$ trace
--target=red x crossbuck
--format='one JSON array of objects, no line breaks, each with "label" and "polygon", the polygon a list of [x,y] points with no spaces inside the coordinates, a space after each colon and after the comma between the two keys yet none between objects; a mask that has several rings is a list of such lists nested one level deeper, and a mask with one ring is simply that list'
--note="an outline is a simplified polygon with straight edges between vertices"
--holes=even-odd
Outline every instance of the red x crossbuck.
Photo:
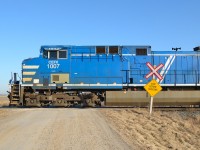
[{"label": "red x crossbuck", "polygon": [[151,64],[152,63],[147,62],[146,65],[150,68],[151,72],[146,75],[145,78],[147,79],[152,76],[154,75],[160,80],[164,79],[163,78],[158,72],[158,70],[164,66],[165,65],[161,64],[154,68]]}]

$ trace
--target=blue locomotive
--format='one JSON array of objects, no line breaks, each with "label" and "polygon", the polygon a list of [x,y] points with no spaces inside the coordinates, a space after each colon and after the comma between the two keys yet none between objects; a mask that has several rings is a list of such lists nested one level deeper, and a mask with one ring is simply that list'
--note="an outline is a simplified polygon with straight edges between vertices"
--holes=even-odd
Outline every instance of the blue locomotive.
[{"label": "blue locomotive", "polygon": [[[163,87],[163,91],[176,90],[198,90],[200,83],[200,48],[196,47],[193,51],[151,51],[151,46],[69,46],[57,45],[55,46],[41,46],[39,57],[26,59],[22,63],[22,81],[20,82],[15,79],[11,87],[10,95],[9,96],[11,105],[40,106],[50,105],[57,106],[63,106],[68,107],[76,104],[89,105],[89,106],[100,105],[104,102],[116,104],[122,104],[128,100],[127,104],[133,105],[134,104],[131,99],[135,99],[133,95],[137,95],[137,92],[144,92],[144,87],[148,82],[152,80],[153,76],[147,76],[152,70],[148,67],[147,63],[152,65],[155,68],[161,64],[163,64],[162,68],[157,69],[156,73],[160,78],[155,77],[158,83]],[[115,97],[116,95],[121,96],[121,92],[127,93],[123,91],[132,92],[127,96],[121,97],[121,99]],[[199,98],[194,101],[199,103]],[[144,104],[141,99],[140,105]]]}]

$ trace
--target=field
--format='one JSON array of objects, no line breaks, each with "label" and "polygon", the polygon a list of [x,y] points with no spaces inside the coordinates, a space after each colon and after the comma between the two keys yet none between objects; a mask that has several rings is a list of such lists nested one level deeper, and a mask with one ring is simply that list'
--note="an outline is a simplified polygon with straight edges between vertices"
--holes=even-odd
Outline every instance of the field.
[{"label": "field", "polygon": [[0,149],[78,149],[84,149],[82,150],[91,149],[135,149],[183,149],[199,149],[200,145],[200,111],[154,111],[151,117],[146,109],[132,108],[87,108],[83,109],[75,108],[8,108],[8,101],[6,97],[0,97]]},{"label": "field", "polygon": [[122,139],[131,145],[138,147],[138,149],[159,149],[157,150],[164,149],[200,149],[200,112],[195,111],[176,111],[178,112],[170,111],[155,111],[151,117],[148,111],[143,109],[115,109],[107,110],[107,109],[102,111],[113,128],[117,132],[121,135]]},{"label": "field", "polygon": [[1,108],[3,106],[8,106],[9,105],[9,101],[7,97],[5,96],[0,96],[0,104]]}]

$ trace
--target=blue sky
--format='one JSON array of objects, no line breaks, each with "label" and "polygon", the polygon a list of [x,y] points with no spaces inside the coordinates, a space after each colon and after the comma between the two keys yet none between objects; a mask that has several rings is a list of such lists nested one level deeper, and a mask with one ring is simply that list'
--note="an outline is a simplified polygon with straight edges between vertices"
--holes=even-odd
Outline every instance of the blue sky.
[{"label": "blue sky", "polygon": [[39,49],[41,45],[116,45],[151,45],[153,50],[171,50],[172,47],[182,47],[182,50],[191,50],[196,46],[200,46],[200,14],[199,10],[200,2],[199,0],[130,0],[76,0],[71,1],[67,0],[0,0],[0,48],[1,56],[0,61],[1,65],[0,80],[0,94],[5,94],[7,90],[11,72],[18,72],[21,76],[21,63],[23,59],[39,56]]}]

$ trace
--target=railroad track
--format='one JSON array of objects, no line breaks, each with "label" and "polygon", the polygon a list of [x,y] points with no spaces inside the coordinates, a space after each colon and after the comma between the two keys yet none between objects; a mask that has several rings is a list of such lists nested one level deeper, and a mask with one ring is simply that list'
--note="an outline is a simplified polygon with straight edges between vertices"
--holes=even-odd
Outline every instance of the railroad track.
[{"label": "railroad track", "polygon": [[198,107],[156,107],[152,109],[155,111],[200,111],[200,108]]},{"label": "railroad track", "polygon": [[[169,107],[160,107],[156,106],[158,107],[153,107],[153,110],[156,111],[200,111],[200,107],[175,107],[177,106]],[[114,107],[103,106],[105,107],[100,107],[98,108],[109,109],[130,109],[128,108],[133,109],[135,108],[140,109],[149,109],[149,107],[126,107],[128,106],[124,107],[123,106],[121,107],[120,107],[116,106],[118,107],[112,106]]]}]

